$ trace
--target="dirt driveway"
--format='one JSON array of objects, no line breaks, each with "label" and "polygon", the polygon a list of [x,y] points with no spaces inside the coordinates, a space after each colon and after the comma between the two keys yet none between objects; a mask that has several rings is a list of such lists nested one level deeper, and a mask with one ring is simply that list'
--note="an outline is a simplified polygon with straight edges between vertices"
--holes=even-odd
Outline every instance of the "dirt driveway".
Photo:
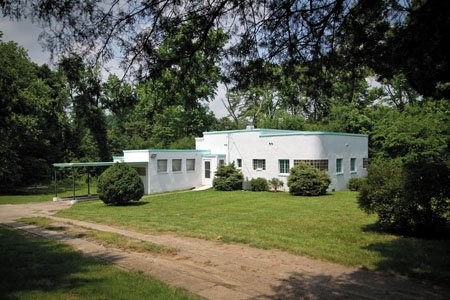
[{"label": "dirt driveway", "polygon": [[[184,288],[200,296],[210,299],[450,299],[450,289],[446,287],[437,287],[423,282],[393,278],[377,273],[294,255],[282,251],[258,249],[239,244],[227,244],[219,242],[178,236],[171,234],[144,234],[113,227],[92,223],[59,218],[52,216],[55,211],[69,207],[69,202],[46,202],[40,203],[13,205],[0,205],[0,219],[1,223],[69,244],[89,255],[97,256],[125,268],[144,272],[171,285]],[[177,249],[177,255],[154,254],[131,252],[103,246],[89,241],[62,235],[61,232],[53,232],[15,222],[16,219],[30,216],[43,216],[52,218],[56,223],[113,232]]]}]

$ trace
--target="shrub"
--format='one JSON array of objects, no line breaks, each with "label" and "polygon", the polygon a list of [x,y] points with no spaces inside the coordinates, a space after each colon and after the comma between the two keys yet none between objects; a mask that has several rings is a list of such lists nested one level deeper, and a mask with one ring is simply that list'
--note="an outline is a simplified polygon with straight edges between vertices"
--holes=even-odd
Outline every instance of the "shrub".
[{"label": "shrub", "polygon": [[350,178],[347,185],[349,190],[354,191],[360,191],[365,183],[366,183],[366,178],[361,178],[353,177],[355,178]]},{"label": "shrub", "polygon": [[322,195],[326,194],[327,188],[331,182],[330,178],[327,173],[305,163],[301,163],[291,168],[289,177],[288,178],[288,183],[289,191],[292,195],[315,196]]},{"label": "shrub", "polygon": [[117,163],[104,171],[100,176],[98,180],[97,189],[100,198],[105,204],[118,205],[126,204],[130,201],[139,201],[144,192],[144,187],[140,177],[135,169],[123,163]]},{"label": "shrub", "polygon": [[378,161],[369,166],[368,171],[367,184],[363,186],[358,199],[359,206],[368,213],[376,213],[378,217],[378,224],[382,229],[397,232],[404,234],[431,237],[436,236],[445,232],[450,206],[450,188],[448,184],[450,172],[448,166],[443,162],[424,159],[418,159],[410,162],[403,163],[399,161]]},{"label": "shrub", "polygon": [[260,178],[252,178],[250,182],[250,186],[252,191],[268,191],[268,183],[266,179],[264,178],[258,177]]},{"label": "shrub", "polygon": [[269,180],[269,184],[271,188],[274,192],[277,192],[279,188],[283,187],[284,186],[284,182],[281,180],[277,178],[271,178],[273,179]]},{"label": "shrub", "polygon": [[234,163],[227,165],[220,165],[217,170],[213,182],[213,186],[217,191],[223,191],[242,190],[243,179],[243,175],[240,170],[236,169]]}]

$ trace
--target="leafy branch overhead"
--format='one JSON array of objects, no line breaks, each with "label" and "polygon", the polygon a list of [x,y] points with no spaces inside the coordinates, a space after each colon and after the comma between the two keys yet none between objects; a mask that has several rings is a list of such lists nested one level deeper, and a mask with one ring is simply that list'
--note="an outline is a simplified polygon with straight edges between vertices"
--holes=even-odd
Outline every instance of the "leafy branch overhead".
[{"label": "leafy branch overhead", "polygon": [[448,63],[450,24],[449,18],[450,6],[447,1],[389,0],[322,0],[318,1],[300,0],[259,0],[249,1],[227,0],[199,1],[162,0],[130,1],[107,1],[93,0],[73,1],[25,0],[9,1],[1,0],[0,5],[3,15],[16,19],[31,18],[45,29],[41,36],[42,43],[55,54],[76,52],[97,62],[105,61],[120,55],[125,70],[139,76],[150,76],[154,66],[173,62],[174,57],[164,57],[159,50],[168,36],[172,36],[171,28],[185,24],[194,24],[194,29],[189,36],[190,45],[181,43],[185,56],[176,56],[176,60],[193,57],[210,42],[210,33],[220,28],[229,39],[226,48],[226,58],[230,67],[261,58],[267,62],[288,64],[308,64],[311,70],[320,70],[320,66],[327,65],[348,70],[355,70],[362,66],[370,67],[383,77],[390,78],[399,73],[405,73],[411,86],[425,96],[448,97],[450,92],[447,84],[450,80]]}]

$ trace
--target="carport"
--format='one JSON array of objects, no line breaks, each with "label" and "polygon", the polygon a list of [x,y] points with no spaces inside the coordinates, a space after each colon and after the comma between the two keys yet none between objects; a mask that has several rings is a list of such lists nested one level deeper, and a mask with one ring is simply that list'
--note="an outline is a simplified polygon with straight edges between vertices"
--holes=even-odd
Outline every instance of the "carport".
[{"label": "carport", "polygon": [[[70,168],[71,170],[72,178],[72,182],[73,200],[76,200],[76,195],[75,172],[75,168],[79,168],[84,167],[88,168],[91,167],[105,167],[110,166],[115,164],[115,162],[82,162],[78,163],[54,163],[53,166],[55,167],[54,174],[55,196],[55,198],[58,198],[58,169]],[[90,195],[90,175],[88,170],[87,174],[87,178],[88,198]]]}]

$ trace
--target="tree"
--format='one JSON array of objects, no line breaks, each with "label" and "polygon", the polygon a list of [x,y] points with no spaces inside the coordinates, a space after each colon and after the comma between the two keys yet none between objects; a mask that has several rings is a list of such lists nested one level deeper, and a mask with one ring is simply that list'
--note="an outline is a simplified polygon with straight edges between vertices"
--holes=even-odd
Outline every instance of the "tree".
[{"label": "tree", "polygon": [[[96,62],[109,59],[120,49],[127,72],[133,65],[135,70],[151,70],[158,62],[158,50],[166,37],[167,27],[196,23],[194,47],[184,54],[195,59],[196,49],[208,44],[208,35],[219,27],[234,37],[228,48],[231,68],[240,63],[262,57],[265,61],[280,62],[290,65],[302,65],[309,62],[309,77],[319,78],[322,67],[331,65],[350,72],[349,81],[351,87],[356,83],[360,66],[369,66],[384,77],[390,78],[399,73],[405,74],[412,87],[425,96],[448,97],[449,68],[448,59],[449,22],[448,18],[450,5],[447,1],[359,0],[334,0],[312,1],[303,0],[281,1],[242,1],[230,0],[208,1],[185,1],[173,0],[151,1],[129,1],[123,6],[120,1],[103,1],[93,0],[68,2],[39,0],[21,0],[17,1],[0,1],[3,15],[16,19],[28,17],[47,29],[41,38],[49,50],[70,53],[76,50],[83,52],[83,57],[89,57]],[[353,98],[350,87],[349,100]],[[317,94],[313,99],[318,101]]]},{"label": "tree", "polygon": [[64,113],[67,101],[64,94],[63,82],[57,73],[51,71],[45,66],[39,67],[30,61],[24,49],[13,42],[4,42],[0,41],[0,67],[2,71],[0,75],[0,91],[2,96],[0,100],[0,157],[1,162],[0,175],[1,186],[11,186],[49,180],[51,175],[51,163],[62,160],[65,155],[64,146],[67,142],[67,131],[68,121]]},{"label": "tree", "polygon": [[[101,107],[101,103],[102,89],[98,72],[95,68],[91,68],[86,65],[81,57],[73,53],[71,56],[63,58],[59,64],[60,69],[65,75],[67,79],[68,90],[70,91],[71,109],[76,142],[73,148],[81,151],[84,147],[91,148],[91,152],[82,151],[76,155],[91,160],[110,161],[110,155],[107,140],[107,135],[105,115]],[[83,141],[88,141],[92,144],[82,144]],[[93,140],[88,140],[90,135]],[[82,147],[76,147],[80,144]]]},{"label": "tree", "polygon": [[450,190],[448,183],[450,176],[450,169],[445,162],[422,158],[404,163],[399,160],[376,160],[369,167],[367,181],[362,188],[358,200],[359,206],[368,213],[375,213],[379,216],[377,223],[381,229],[398,232],[403,234],[430,237],[434,237],[445,233],[450,207]]}]

